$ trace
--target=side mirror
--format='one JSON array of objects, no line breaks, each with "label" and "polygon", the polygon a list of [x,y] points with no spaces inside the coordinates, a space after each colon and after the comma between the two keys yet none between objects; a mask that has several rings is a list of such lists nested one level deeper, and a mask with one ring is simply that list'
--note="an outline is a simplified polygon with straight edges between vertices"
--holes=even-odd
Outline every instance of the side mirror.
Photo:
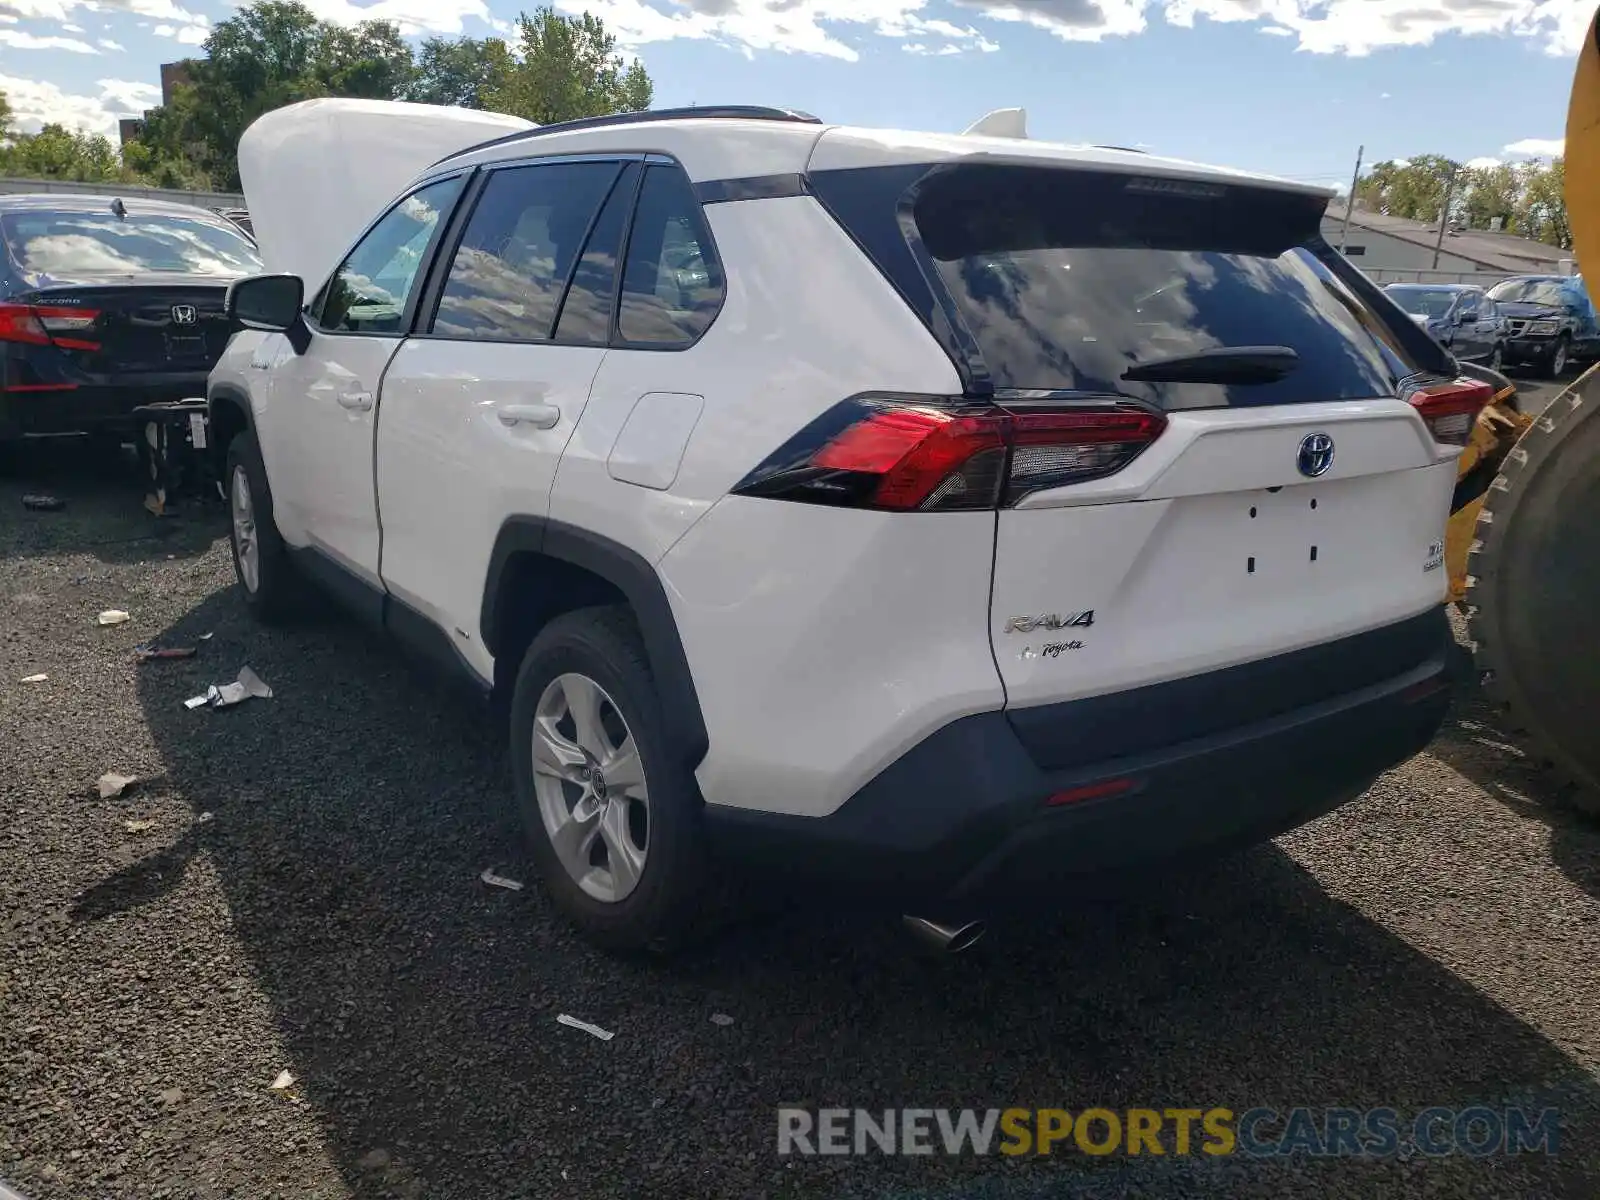
[{"label": "side mirror", "polygon": [[1465,309],[1457,312],[1455,324],[1466,324],[1476,322],[1479,318],[1479,312],[1475,309]]},{"label": "side mirror", "polygon": [[229,286],[225,302],[225,311],[228,318],[244,328],[272,332],[289,332],[298,326],[304,302],[304,283],[298,276],[286,274],[256,275],[237,280]]}]

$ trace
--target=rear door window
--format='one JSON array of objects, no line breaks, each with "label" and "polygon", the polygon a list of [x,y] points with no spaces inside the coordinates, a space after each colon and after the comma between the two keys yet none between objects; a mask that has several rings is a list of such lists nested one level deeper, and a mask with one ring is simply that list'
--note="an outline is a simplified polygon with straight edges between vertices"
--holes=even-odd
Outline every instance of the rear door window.
[{"label": "rear door window", "polygon": [[[1124,395],[1174,409],[1301,403],[1395,395],[1397,381],[1422,369],[1393,328],[1332,271],[1319,237],[1322,198],[1289,192],[1152,179],[1096,171],[967,165],[933,173],[919,186],[911,216],[941,286],[968,330],[996,387]],[[1136,365],[1225,348],[1287,346],[1298,354],[1298,365],[1281,378],[1266,382],[1135,382],[1124,377]]]},{"label": "rear door window", "polygon": [[563,294],[597,214],[622,169],[621,163],[588,161],[500,168],[492,172],[469,220],[446,277],[432,329],[434,336],[454,339],[532,342],[549,341]]}]

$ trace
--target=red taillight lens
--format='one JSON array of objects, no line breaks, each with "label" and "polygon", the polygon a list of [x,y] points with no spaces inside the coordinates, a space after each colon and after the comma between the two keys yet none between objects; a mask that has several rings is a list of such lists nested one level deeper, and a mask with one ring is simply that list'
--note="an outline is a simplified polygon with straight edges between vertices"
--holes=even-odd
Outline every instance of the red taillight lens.
[{"label": "red taillight lens", "polygon": [[1486,382],[1463,378],[1452,381],[1423,385],[1409,391],[1406,398],[1418,411],[1437,442],[1448,445],[1465,446],[1469,441],[1474,423],[1480,411],[1494,399],[1494,388]]},{"label": "red taillight lens", "polygon": [[65,349],[100,350],[100,344],[96,341],[85,339],[81,335],[92,331],[99,315],[98,311],[66,306],[0,304],[0,342],[7,342],[60,347]]},{"label": "red taillight lens", "polygon": [[1136,408],[1012,410],[960,401],[933,402],[871,397],[848,401],[802,431],[734,488],[736,493],[896,511],[938,511],[988,509],[1014,503],[1031,492],[1101,477],[1122,469],[1162,432],[1165,417]]}]

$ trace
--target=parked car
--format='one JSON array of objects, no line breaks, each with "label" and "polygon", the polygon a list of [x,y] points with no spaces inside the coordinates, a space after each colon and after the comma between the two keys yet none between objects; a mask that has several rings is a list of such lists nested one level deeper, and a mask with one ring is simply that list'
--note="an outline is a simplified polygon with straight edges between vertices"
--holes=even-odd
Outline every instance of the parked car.
[{"label": "parked car", "polygon": [[1454,284],[1390,284],[1383,290],[1436,340],[1449,349],[1458,360],[1487,366],[1496,371],[1503,369],[1509,336],[1507,321],[1499,306],[1479,287]]},{"label": "parked car", "polygon": [[[846,128],[775,110],[693,108],[546,126],[427,161],[345,251],[294,253],[303,266],[235,283],[229,308],[242,327],[210,379],[212,439],[225,447],[234,557],[245,602],[266,620],[292,613],[307,580],[507,707],[515,793],[546,886],[560,908],[600,945],[634,948],[671,942],[715,870],[752,870],[927,919],[959,945],[985,914],[1127,870],[1262,841],[1346,802],[1433,737],[1447,704],[1444,533],[1459,454],[1490,388],[1456,378],[1452,359],[1319,237],[1327,191],[1143,155],[998,138]],[[283,156],[292,107],[240,140],[240,168],[258,225],[322,236],[320,213],[306,208],[320,156]],[[342,137],[356,156],[400,153],[428,117],[405,115],[404,136]],[[393,165],[353,162],[362,179]]]},{"label": "parked car", "polygon": [[204,395],[206,376],[222,352],[231,331],[223,307],[229,282],[262,269],[256,247],[230,222],[200,207],[108,196],[0,195],[0,443],[32,434],[97,433],[121,436],[131,431],[130,411],[141,404]]},{"label": "parked car", "polygon": [[1513,362],[1534,363],[1549,377],[1559,377],[1573,361],[1591,361],[1600,355],[1600,320],[1580,276],[1530,276],[1515,276],[1496,285],[1488,294],[1506,314],[1509,324],[1508,358]]}]

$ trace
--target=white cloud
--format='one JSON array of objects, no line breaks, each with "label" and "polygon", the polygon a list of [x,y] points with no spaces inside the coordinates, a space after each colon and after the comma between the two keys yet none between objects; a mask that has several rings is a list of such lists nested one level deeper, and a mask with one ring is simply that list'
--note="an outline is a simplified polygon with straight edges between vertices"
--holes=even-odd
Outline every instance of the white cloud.
[{"label": "white cloud", "polygon": [[356,4],[348,0],[305,0],[307,7],[321,19],[347,25],[369,20],[385,20],[395,22],[405,35],[428,34],[459,35],[465,31],[464,18],[473,17],[485,22],[491,20],[485,0],[379,0],[375,3]]},{"label": "white cloud", "polygon": [[103,49],[114,52],[124,52],[126,48],[119,43],[111,39],[103,38],[98,39],[98,45]]},{"label": "white cloud", "polygon": [[176,39],[182,44],[199,46],[204,43],[210,35],[210,30],[207,26],[189,25],[180,30]]},{"label": "white cloud", "polygon": [[95,47],[79,39],[59,36],[40,36],[21,31],[0,28],[0,45],[22,50],[56,50],[93,55],[100,53]]},{"label": "white cloud", "polygon": [[86,32],[82,26],[71,23],[66,23],[61,26],[62,31],[68,33],[82,34]]},{"label": "white cloud", "polygon": [[[1580,42],[1592,13],[1592,0],[940,0],[979,20],[1029,25],[1070,41],[1093,41],[1139,34],[1154,17],[1185,28],[1201,20],[1257,24],[1262,34],[1295,40],[1299,49],[1315,53],[1361,56],[1385,47],[1426,45],[1445,34],[1524,37],[1537,40],[1552,54],[1572,52]],[[593,12],[629,47],[676,39],[714,39],[749,53],[771,50],[858,60],[863,39],[879,35],[906,45],[936,46],[946,41],[979,50],[992,43],[985,31],[928,15],[937,0],[554,0],[557,8],[568,13]],[[314,11],[335,20],[384,15],[409,28],[457,31],[463,16],[474,15],[493,23],[479,0],[381,0],[369,8],[358,8],[349,0],[309,0]],[[0,0],[0,8],[9,3],[58,3],[72,0]],[[163,0],[125,0],[136,3],[157,3]]]},{"label": "white cloud", "polygon": [[1592,0],[1165,0],[1166,20],[1179,25],[1192,25],[1199,16],[1216,21],[1270,21],[1295,33],[1300,48],[1314,53],[1341,53],[1358,57],[1384,47],[1427,45],[1443,34],[1520,36],[1538,39],[1551,54],[1575,53],[1594,12]]},{"label": "white cloud", "polygon": [[1467,160],[1464,166],[1469,169],[1481,170],[1497,167],[1502,164],[1500,159],[1490,156],[1484,156]]},{"label": "white cloud", "polygon": [[144,82],[107,79],[97,81],[98,95],[68,93],[51,83],[0,75],[0,86],[13,110],[17,128],[24,132],[35,132],[44,124],[54,123],[85,132],[115,135],[118,117],[136,115],[159,101],[159,90]]},{"label": "white cloud", "polygon": [[1558,157],[1564,154],[1564,139],[1560,138],[1548,139],[1528,138],[1506,145],[1503,149],[1508,155],[1535,157]]}]

